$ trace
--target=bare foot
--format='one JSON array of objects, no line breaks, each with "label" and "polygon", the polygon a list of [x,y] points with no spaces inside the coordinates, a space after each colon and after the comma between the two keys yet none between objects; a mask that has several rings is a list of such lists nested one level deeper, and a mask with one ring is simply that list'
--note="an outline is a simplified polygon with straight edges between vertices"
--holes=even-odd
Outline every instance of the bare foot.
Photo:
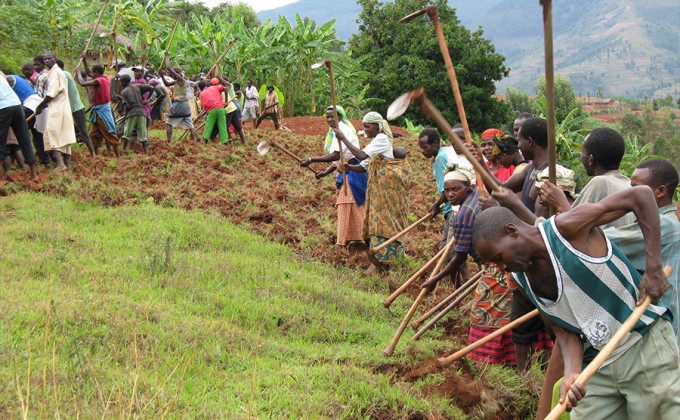
[{"label": "bare foot", "polygon": [[68,169],[65,165],[61,164],[62,165],[56,166],[53,170],[53,172],[58,172],[67,171]]}]

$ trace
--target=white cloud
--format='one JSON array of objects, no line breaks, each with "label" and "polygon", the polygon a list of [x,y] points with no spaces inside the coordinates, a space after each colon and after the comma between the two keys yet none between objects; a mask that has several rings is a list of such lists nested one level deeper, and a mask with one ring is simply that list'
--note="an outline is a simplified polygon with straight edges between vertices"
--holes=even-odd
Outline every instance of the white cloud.
[{"label": "white cloud", "polygon": [[259,12],[264,10],[268,10],[284,6],[293,3],[297,2],[299,0],[197,0],[203,3],[207,6],[211,8],[226,2],[231,3],[245,3],[249,5],[253,8],[255,12]]}]

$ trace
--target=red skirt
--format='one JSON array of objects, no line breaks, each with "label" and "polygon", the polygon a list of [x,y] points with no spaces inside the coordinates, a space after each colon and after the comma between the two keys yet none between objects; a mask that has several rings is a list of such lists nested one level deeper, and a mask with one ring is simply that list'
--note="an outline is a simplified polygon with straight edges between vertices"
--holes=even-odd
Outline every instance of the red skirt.
[{"label": "red skirt", "polygon": [[[516,361],[514,345],[511,339],[512,335],[511,330],[476,349],[468,354],[469,358],[475,361],[498,364],[503,364],[511,366],[516,366]],[[493,328],[471,325],[468,338],[468,346],[496,331],[498,328]],[[538,341],[534,342],[534,347],[535,351],[552,351],[554,344],[548,332],[544,330],[539,333]]]},{"label": "red skirt", "polygon": [[[468,354],[469,358],[475,361],[498,364],[503,364],[511,366],[515,366],[516,362],[514,346],[511,339],[512,335],[511,330],[502,335],[474,350]],[[498,330],[498,328],[493,328],[471,325],[468,338],[468,345],[469,345],[481,339]]]}]

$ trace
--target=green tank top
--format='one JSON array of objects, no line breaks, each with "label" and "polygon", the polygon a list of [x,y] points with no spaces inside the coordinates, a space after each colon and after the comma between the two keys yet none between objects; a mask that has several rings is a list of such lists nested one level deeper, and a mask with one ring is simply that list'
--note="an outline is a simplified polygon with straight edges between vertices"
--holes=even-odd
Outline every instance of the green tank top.
[{"label": "green tank top", "polygon": [[177,82],[174,86],[173,91],[173,98],[176,99],[185,98],[186,96],[188,84],[185,80],[185,82],[184,86],[180,86]]}]

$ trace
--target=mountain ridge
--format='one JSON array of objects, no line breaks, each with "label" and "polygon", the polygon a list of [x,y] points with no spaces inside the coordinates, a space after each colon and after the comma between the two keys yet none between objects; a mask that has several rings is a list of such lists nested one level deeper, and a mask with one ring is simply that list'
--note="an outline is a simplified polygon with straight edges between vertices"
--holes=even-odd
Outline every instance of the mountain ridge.
[{"label": "mountain ridge", "polygon": [[[577,93],[584,96],[594,95],[600,85],[607,96],[648,97],[677,96],[680,92],[680,19],[680,4],[670,4],[661,0],[647,0],[643,3],[630,0],[573,0],[553,3],[553,27],[555,72],[569,78]],[[532,94],[534,85],[544,71],[542,9],[538,2],[516,2],[512,0],[457,0],[453,6],[461,23],[472,30],[482,27],[485,35],[506,58],[506,64],[511,70],[509,76],[497,84],[497,93],[503,93],[507,87],[519,88]],[[347,41],[351,35],[358,32],[357,18],[362,10],[355,0],[335,0],[332,8],[318,0],[301,0],[295,3],[258,13],[258,17],[262,22],[284,16],[293,22],[295,13],[314,19],[318,25],[335,18],[338,38]]]}]

